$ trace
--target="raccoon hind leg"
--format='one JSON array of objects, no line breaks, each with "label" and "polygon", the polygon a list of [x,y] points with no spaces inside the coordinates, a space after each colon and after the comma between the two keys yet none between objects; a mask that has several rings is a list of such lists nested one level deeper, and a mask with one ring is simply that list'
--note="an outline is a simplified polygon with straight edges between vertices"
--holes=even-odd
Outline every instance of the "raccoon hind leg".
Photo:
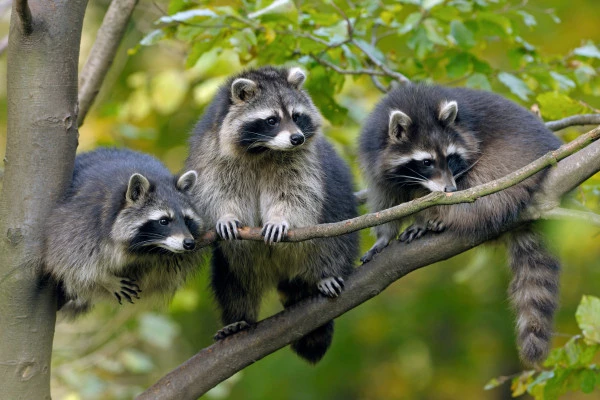
[{"label": "raccoon hind leg", "polygon": [[[333,338],[334,324],[333,320],[331,320],[307,334],[291,344],[291,348],[296,354],[310,363],[314,364],[320,361],[330,346]],[[285,308],[289,308],[301,300],[311,296],[319,294],[314,284],[310,284],[298,278],[294,279],[280,282],[278,286],[278,291],[281,297],[281,301]]]},{"label": "raccoon hind leg", "polygon": [[[221,340],[238,332],[250,328],[257,320],[262,291],[262,287],[256,279],[246,276],[244,280],[237,276],[232,269],[228,260],[219,248],[216,246],[213,252],[212,265],[211,285],[217,302],[220,308],[222,321],[225,326],[218,331],[214,336],[214,340]],[[252,270],[250,265],[246,270]]]}]

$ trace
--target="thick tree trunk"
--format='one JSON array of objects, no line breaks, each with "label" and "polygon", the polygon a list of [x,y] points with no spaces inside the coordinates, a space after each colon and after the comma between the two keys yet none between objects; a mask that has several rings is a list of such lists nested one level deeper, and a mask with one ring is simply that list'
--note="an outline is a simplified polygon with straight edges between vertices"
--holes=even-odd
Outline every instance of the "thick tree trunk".
[{"label": "thick tree trunk", "polygon": [[8,131],[3,188],[0,198],[0,386],[3,399],[49,399],[50,364],[56,309],[53,291],[41,278],[42,227],[49,210],[62,193],[70,180],[77,143],[77,102],[78,60],[82,23],[87,0],[15,0],[11,20],[8,53]]}]

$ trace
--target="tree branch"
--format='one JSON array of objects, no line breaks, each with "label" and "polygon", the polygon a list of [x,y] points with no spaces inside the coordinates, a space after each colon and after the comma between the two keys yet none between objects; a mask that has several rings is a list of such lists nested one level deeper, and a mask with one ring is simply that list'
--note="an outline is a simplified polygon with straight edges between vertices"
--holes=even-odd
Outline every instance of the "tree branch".
[{"label": "tree branch", "polygon": [[28,4],[28,0],[16,0],[14,9],[16,13],[19,18],[24,35],[29,35],[32,33],[33,27],[32,15]]},{"label": "tree branch", "polygon": [[[379,225],[396,220],[433,206],[472,202],[481,197],[501,191],[518,183],[580,150],[600,138],[600,126],[555,150],[550,152],[522,168],[496,180],[464,190],[450,193],[434,192],[420,198],[374,213],[365,214],[355,218],[339,222],[322,224],[308,227],[301,227],[290,230],[283,241],[290,242],[296,242],[319,238],[337,236]],[[240,238],[246,240],[262,241],[261,228],[245,227],[239,230]],[[201,242],[201,246],[206,246],[217,240],[216,232],[212,231],[204,236]]]},{"label": "tree branch", "polygon": [[560,120],[548,122],[545,124],[547,128],[553,131],[558,131],[571,126],[584,125],[600,125],[600,114],[584,114],[582,115],[577,115],[565,118]]},{"label": "tree branch", "polygon": [[[138,400],[153,399],[195,399],[216,385],[252,363],[298,339],[328,321],[339,316],[375,296],[395,281],[415,270],[461,253],[497,236],[492,234],[480,232],[468,237],[454,235],[451,231],[433,235],[428,235],[409,244],[395,241],[367,265],[357,268],[347,280],[344,291],[337,299],[330,299],[319,296],[311,298],[260,322],[247,331],[242,332],[206,348],[168,374],[139,396]],[[600,151],[600,142],[595,142],[584,149],[560,161],[549,173],[551,180],[545,179],[544,192],[559,196],[566,194],[569,187],[577,184],[586,175],[600,170],[600,157],[593,159],[586,156]],[[528,171],[539,168],[530,166],[546,159],[555,160],[573,152],[598,138],[600,127],[586,134],[579,143],[572,142],[525,167]],[[504,231],[509,231],[530,220],[534,212],[525,212],[521,220],[504,227]],[[491,192],[496,188],[486,188],[482,185],[474,189],[479,194]],[[538,204],[532,204],[531,208],[538,210]],[[577,166],[579,170],[573,170],[572,166]],[[443,194],[442,199],[449,198]],[[567,172],[576,173],[571,176]]]},{"label": "tree branch", "polygon": [[541,219],[554,220],[577,220],[600,227],[600,215],[593,212],[588,212],[557,207],[550,210],[541,212],[539,215]]},{"label": "tree branch", "polygon": [[126,29],[129,20],[138,0],[113,0],[108,9],[101,25],[98,31],[96,40],[91,50],[90,55],[81,73],[79,81],[80,90],[79,93],[79,109],[78,126],[81,126],[96,97],[99,92],[103,81],[112,63]]}]

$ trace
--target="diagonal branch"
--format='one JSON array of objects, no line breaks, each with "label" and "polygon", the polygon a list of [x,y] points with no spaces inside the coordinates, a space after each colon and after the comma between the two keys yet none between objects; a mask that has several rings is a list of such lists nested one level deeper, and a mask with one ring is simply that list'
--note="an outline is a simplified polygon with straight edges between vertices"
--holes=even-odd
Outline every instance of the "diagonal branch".
[{"label": "diagonal branch", "polygon": [[[461,191],[450,193],[434,192],[420,198],[374,213],[365,214],[355,218],[339,222],[322,224],[314,226],[291,229],[284,241],[291,242],[296,242],[319,238],[337,236],[379,225],[396,220],[433,206],[472,202],[481,197],[501,191],[518,183],[580,150],[600,138],[600,126],[562,146],[558,149],[550,152],[522,168],[502,178]],[[259,241],[264,240],[260,228],[246,228],[239,229],[241,239]],[[217,240],[216,232],[212,231],[205,235],[201,244],[205,246]]]},{"label": "diagonal branch", "polygon": [[79,81],[79,105],[78,126],[82,125],[85,117],[99,92],[103,81],[112,63],[127,26],[129,20],[138,0],[113,0],[108,9],[101,25],[98,31],[97,38],[91,50],[90,55],[81,73]]},{"label": "diagonal branch", "polygon": [[28,4],[28,0],[16,0],[15,3],[15,11],[18,16],[21,23],[22,28],[25,35],[30,35],[33,30],[33,24],[32,15]]},{"label": "diagonal branch", "polygon": [[547,128],[553,131],[558,131],[571,126],[582,125],[600,125],[600,114],[584,114],[582,115],[577,115],[565,118],[560,120],[548,122],[545,124]]},{"label": "diagonal branch", "polygon": [[543,211],[539,214],[541,219],[554,220],[577,220],[600,227],[600,215],[593,212],[589,212],[557,207],[547,211]]},{"label": "diagonal branch", "polygon": [[[339,316],[375,296],[395,281],[415,270],[456,255],[496,237],[492,234],[480,232],[469,236],[456,236],[451,231],[427,236],[409,244],[395,241],[367,265],[359,268],[347,279],[345,290],[338,298],[332,300],[321,297],[311,298],[260,322],[249,330],[235,335],[204,349],[160,380],[153,386],[139,396],[138,400],[153,399],[195,399],[236,372],[294,341],[328,321]],[[600,153],[600,140],[561,161],[551,170],[544,186],[544,193],[550,193],[554,196],[561,196],[592,174],[600,170],[600,157],[591,158],[587,155]],[[588,133],[589,137],[578,144],[569,144],[573,153],[577,146],[588,144],[600,134],[600,127]],[[535,217],[536,212],[525,212],[522,220],[504,227],[504,231],[508,231]],[[533,204],[530,208],[539,209],[538,204]]]}]

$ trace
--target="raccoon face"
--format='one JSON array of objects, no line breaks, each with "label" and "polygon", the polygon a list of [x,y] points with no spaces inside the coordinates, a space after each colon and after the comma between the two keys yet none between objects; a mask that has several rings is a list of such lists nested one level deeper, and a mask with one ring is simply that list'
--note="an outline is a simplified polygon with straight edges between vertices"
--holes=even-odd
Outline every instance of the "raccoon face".
[{"label": "raccoon face", "polygon": [[455,125],[458,112],[458,107],[455,101],[445,101],[440,104],[438,112],[433,123],[420,121],[419,125],[415,124],[409,116],[400,110],[392,110],[389,115],[388,141],[383,164],[386,179],[398,187],[409,186],[420,186],[432,191],[453,192],[457,190],[457,180],[467,172],[474,164],[478,149],[473,140],[469,140]]},{"label": "raccoon face", "polygon": [[196,240],[200,235],[201,222],[188,196],[196,182],[197,176],[196,171],[189,171],[184,174],[173,184],[167,185],[163,183],[153,185],[147,178],[140,174],[134,174],[130,177],[125,199],[125,205],[119,214],[113,228],[113,235],[126,245],[128,251],[135,254],[154,253],[180,253],[194,250],[196,246]]},{"label": "raccoon face", "polygon": [[254,71],[250,71],[242,77],[235,79],[231,84],[230,93],[232,105],[221,132],[221,137],[233,147],[243,154],[257,154],[272,151],[293,151],[305,146],[318,131],[320,126],[320,116],[307,94],[301,89],[306,77],[305,73],[299,68],[285,69],[263,68]]}]

